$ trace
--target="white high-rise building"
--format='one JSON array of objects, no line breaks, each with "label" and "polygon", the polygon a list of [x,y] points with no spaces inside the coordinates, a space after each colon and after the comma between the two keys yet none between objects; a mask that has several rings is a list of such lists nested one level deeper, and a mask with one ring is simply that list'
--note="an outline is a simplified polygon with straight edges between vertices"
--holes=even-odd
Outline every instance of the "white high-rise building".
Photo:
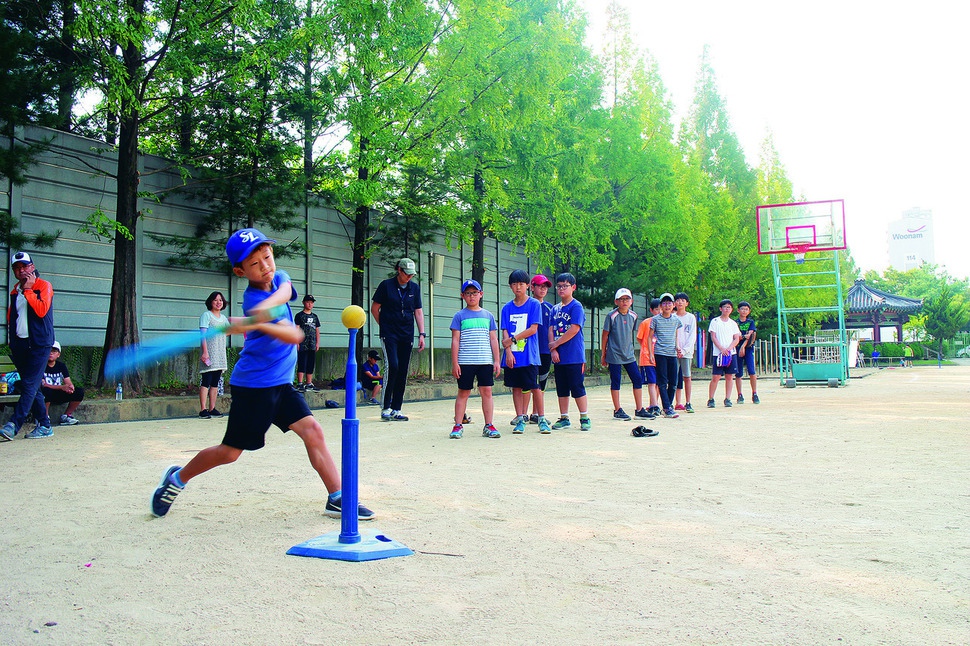
[{"label": "white high-rise building", "polygon": [[899,271],[905,271],[918,267],[924,263],[935,264],[935,253],[932,214],[931,210],[915,207],[902,213],[902,218],[888,224],[888,254],[890,266]]}]

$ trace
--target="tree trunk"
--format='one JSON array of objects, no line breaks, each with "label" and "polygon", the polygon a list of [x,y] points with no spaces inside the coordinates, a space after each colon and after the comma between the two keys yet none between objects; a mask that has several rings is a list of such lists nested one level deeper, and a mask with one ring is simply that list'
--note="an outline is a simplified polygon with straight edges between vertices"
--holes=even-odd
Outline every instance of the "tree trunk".
[{"label": "tree trunk", "polygon": [[[120,105],[116,216],[116,221],[128,229],[130,239],[118,231],[115,236],[114,259],[111,294],[102,359],[98,374],[98,387],[105,387],[105,361],[109,350],[138,343],[139,333],[136,306],[137,267],[136,256],[138,205],[138,144],[140,119],[139,98],[125,98]],[[122,52],[127,74],[127,82],[136,88],[142,75],[142,61],[140,52],[135,43],[129,43]],[[138,393],[142,390],[142,379],[139,371],[134,370],[120,377],[125,390]],[[128,0],[133,11],[140,14],[144,14],[144,0]]]},{"label": "tree trunk", "polygon": [[479,166],[474,173],[474,187],[476,203],[474,210],[473,237],[472,278],[484,286],[484,256],[485,228],[482,216],[482,207],[485,197],[485,187],[482,172]]},{"label": "tree trunk", "polygon": [[63,131],[70,132],[72,128],[72,115],[76,90],[75,65],[77,58],[75,47],[76,40],[73,34],[73,26],[77,16],[77,12],[74,0],[62,0],[62,9],[61,50],[58,63],[59,71],[57,100],[58,114],[56,128]]},{"label": "tree trunk", "polygon": [[[351,304],[362,306],[366,313],[369,308],[365,306],[364,279],[367,254],[367,240],[369,225],[370,207],[364,203],[355,208],[352,274],[351,279]],[[369,170],[364,164],[368,142],[367,138],[362,138],[360,145],[360,155],[361,165],[358,169],[358,179],[365,182],[369,177]],[[357,334],[356,355],[358,363],[361,363],[363,344],[363,334]]]}]

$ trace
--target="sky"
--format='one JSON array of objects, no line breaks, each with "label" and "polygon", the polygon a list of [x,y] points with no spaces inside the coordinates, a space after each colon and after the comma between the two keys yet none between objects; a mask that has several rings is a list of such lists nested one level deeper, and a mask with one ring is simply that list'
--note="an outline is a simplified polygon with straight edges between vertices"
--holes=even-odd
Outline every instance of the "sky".
[{"label": "sky", "polygon": [[[619,0],[628,11],[634,44],[654,57],[679,121],[690,108],[702,50],[706,44],[719,90],[750,166],[758,166],[762,141],[770,133],[796,194],[810,200],[845,199],[847,243],[859,269],[882,271],[889,265],[887,223],[900,219],[902,212],[914,207],[932,210],[936,263],[957,278],[970,277],[970,118],[970,40],[965,29],[970,22],[970,6],[957,2],[886,3],[867,0],[818,0],[808,3],[755,0],[686,0],[659,2]],[[599,52],[599,37],[605,25],[605,0],[579,0],[588,12],[590,45]]]}]

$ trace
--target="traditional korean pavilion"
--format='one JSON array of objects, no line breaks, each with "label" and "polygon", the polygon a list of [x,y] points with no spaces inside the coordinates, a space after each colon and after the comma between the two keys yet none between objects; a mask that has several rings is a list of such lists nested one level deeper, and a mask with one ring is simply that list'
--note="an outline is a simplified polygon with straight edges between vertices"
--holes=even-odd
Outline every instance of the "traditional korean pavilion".
[{"label": "traditional korean pavilion", "polygon": [[902,325],[908,321],[911,314],[919,313],[924,303],[921,299],[912,299],[888,293],[868,286],[864,279],[857,279],[849,291],[846,299],[847,311],[845,320],[847,329],[858,329],[873,328],[873,342],[880,342],[880,328],[893,326],[897,328],[897,339],[903,339]]}]

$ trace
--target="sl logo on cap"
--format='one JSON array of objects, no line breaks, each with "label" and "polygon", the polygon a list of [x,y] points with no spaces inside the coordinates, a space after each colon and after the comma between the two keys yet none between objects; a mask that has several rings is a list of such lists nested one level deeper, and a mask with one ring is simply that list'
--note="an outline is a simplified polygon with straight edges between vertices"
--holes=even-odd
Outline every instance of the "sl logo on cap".
[{"label": "sl logo on cap", "polygon": [[245,242],[252,242],[258,239],[255,233],[250,231],[246,231],[240,234],[240,238]]}]

